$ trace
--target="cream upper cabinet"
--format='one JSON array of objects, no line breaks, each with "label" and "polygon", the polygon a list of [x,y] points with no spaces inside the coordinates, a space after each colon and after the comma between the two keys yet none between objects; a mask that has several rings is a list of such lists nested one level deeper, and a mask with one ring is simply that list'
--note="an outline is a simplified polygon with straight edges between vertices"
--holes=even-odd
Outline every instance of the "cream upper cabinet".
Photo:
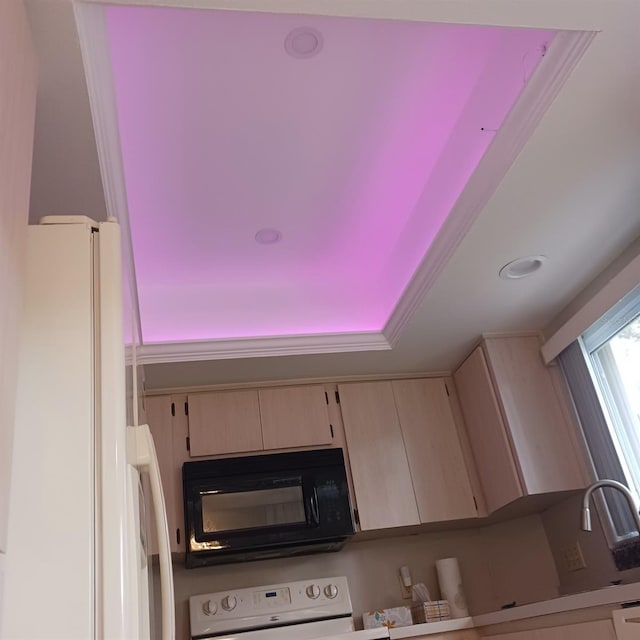
[{"label": "cream upper cabinet", "polygon": [[403,439],[396,408],[391,382],[345,383],[339,386],[340,401],[361,530],[369,530],[420,524],[420,519]]},{"label": "cream upper cabinet", "polygon": [[332,442],[332,428],[329,417],[325,389],[320,385],[302,385],[298,386],[196,393],[188,396],[188,419],[190,442],[190,453],[192,457],[257,452],[293,448],[319,446],[330,446]]},{"label": "cream upper cabinet", "polygon": [[566,412],[552,376],[540,357],[540,343],[536,336],[488,338],[473,352],[454,374],[456,384],[472,448],[482,484],[489,513],[522,496],[579,489],[588,483]]},{"label": "cream upper cabinet", "polygon": [[439,378],[392,381],[392,387],[407,455],[421,522],[425,523],[477,517],[478,513],[454,415],[452,411],[449,394],[445,381]]},{"label": "cream upper cabinet", "polygon": [[454,377],[471,445],[480,477],[488,512],[492,512],[524,495],[508,436],[507,429],[503,421],[497,397],[492,383],[483,349],[478,346],[455,373]]},{"label": "cream upper cabinet", "polygon": [[192,456],[202,456],[259,451],[263,450],[263,442],[257,389],[250,390],[224,391],[190,394],[188,398],[188,414],[190,442],[190,451]]},{"label": "cream upper cabinet", "polygon": [[[172,398],[168,396],[154,396],[145,398],[145,404],[146,418],[153,438],[157,456],[165,502],[171,552],[180,552],[184,550],[183,543],[184,526],[183,522],[181,480],[178,488],[174,473],[174,455],[175,445],[173,433],[173,423]],[[157,535],[155,526],[151,526],[151,553],[158,554],[158,549]],[[176,496],[176,491],[179,487],[180,491]],[[152,514],[148,515],[153,518]]]},{"label": "cream upper cabinet", "polygon": [[263,445],[265,450],[311,446],[329,445],[333,441],[324,387],[320,385],[306,385],[304,386],[262,389],[258,391]]}]

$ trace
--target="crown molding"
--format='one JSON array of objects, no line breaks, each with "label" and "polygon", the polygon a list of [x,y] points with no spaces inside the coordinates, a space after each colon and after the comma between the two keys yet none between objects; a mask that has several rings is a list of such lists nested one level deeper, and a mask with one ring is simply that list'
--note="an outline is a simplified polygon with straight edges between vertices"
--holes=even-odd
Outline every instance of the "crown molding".
[{"label": "crown molding", "polygon": [[381,350],[387,350],[392,347],[382,333],[375,332],[324,334],[254,338],[225,339],[206,341],[186,341],[182,342],[143,344],[139,349],[138,363],[145,364],[226,359],[330,353]]},{"label": "crown molding", "polygon": [[458,199],[402,295],[384,328],[383,333],[393,347],[458,246],[490,199],[531,136],[567,79],[588,48],[597,32],[589,31],[562,31],[556,34],[548,52],[514,104]]},{"label": "crown molding", "polygon": [[137,335],[142,337],[141,320],[131,233],[130,228],[128,204],[120,140],[116,102],[104,10],[104,5],[81,2],[74,2],[73,8],[85,73],[101,174],[108,216],[117,220],[121,228],[123,269],[131,295],[134,312]]},{"label": "crown molding", "polygon": [[451,378],[451,371],[434,371],[432,372],[383,373],[356,375],[332,376],[305,378],[279,379],[203,385],[164,387],[145,389],[144,396],[186,395],[196,393],[203,393],[226,390],[271,388],[310,385],[322,385],[329,390],[337,388],[337,384],[342,384],[394,380],[446,378]]}]

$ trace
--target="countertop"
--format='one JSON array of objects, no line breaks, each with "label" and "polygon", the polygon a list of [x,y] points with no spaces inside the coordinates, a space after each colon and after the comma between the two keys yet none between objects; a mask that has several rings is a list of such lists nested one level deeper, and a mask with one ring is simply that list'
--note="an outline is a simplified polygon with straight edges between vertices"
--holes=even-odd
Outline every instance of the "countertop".
[{"label": "countertop", "polygon": [[563,596],[549,600],[518,606],[512,608],[475,616],[440,622],[421,624],[391,629],[390,634],[391,640],[416,637],[464,629],[480,627],[582,609],[600,606],[627,602],[640,601],[640,582],[623,585],[613,586],[597,590]]}]

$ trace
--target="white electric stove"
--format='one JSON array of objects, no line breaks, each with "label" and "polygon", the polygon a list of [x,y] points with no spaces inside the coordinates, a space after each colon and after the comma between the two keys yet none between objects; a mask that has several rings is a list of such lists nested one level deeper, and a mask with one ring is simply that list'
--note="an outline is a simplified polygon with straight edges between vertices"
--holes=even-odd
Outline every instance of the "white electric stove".
[{"label": "white electric stove", "polygon": [[389,640],[387,628],[354,632],[353,614],[347,580],[344,576],[305,581],[301,581],[192,596],[189,602],[192,640]]}]

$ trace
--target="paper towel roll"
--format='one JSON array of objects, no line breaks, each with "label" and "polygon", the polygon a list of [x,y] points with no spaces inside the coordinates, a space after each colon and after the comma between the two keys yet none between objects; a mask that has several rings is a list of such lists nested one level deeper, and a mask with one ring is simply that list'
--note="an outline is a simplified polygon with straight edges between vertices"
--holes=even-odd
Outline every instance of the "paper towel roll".
[{"label": "paper towel roll", "polygon": [[442,598],[448,600],[452,617],[455,618],[467,617],[469,614],[463,589],[462,584],[459,565],[457,558],[444,558],[436,561],[436,569]]}]

